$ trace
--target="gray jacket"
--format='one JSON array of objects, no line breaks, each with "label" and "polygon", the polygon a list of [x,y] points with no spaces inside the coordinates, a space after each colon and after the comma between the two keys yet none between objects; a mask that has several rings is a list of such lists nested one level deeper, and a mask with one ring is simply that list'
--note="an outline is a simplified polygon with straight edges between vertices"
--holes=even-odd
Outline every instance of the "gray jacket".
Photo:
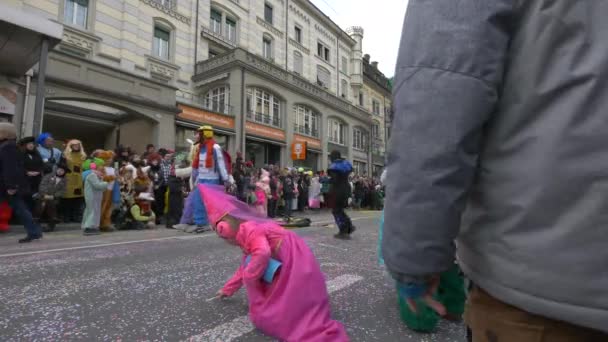
[{"label": "gray jacket", "polygon": [[533,313],[608,332],[608,134],[608,45],[606,41],[608,0],[410,0],[403,33],[394,86],[394,120],[390,144],[383,248],[386,265],[396,279],[414,281],[448,269],[456,253],[463,270],[476,284],[499,299]]}]

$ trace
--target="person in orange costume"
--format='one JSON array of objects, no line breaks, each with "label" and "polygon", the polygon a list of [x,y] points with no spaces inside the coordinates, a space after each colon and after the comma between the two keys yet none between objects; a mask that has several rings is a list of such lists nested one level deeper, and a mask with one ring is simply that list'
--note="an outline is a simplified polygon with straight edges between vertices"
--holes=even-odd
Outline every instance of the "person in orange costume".
[{"label": "person in orange costume", "polygon": [[101,214],[100,231],[113,231],[111,216],[113,210],[114,204],[120,203],[120,188],[118,182],[115,181],[116,175],[115,169],[112,165],[114,158],[114,152],[108,150],[106,151],[97,151],[96,157],[104,160],[104,175],[105,173],[104,181],[108,182],[108,188],[103,194],[101,210]]}]

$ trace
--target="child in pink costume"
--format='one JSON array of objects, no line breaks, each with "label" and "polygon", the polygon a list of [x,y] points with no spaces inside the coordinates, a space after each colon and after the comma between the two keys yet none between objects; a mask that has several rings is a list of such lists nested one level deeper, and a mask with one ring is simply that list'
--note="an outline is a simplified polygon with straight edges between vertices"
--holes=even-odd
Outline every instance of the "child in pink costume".
[{"label": "child in pink costume", "polygon": [[[205,203],[212,226],[220,237],[240,247],[243,252],[243,260],[236,272],[218,293],[219,297],[229,297],[235,294],[242,286],[246,287],[249,304],[249,315],[252,322],[260,331],[281,341],[296,342],[344,342],[349,340],[344,327],[338,322],[331,319],[328,295],[323,274],[312,252],[301,238],[272,221],[251,210],[247,205],[224,193],[223,188],[207,185],[199,185],[199,190]],[[271,257],[283,264],[270,284],[264,282],[262,278]],[[251,256],[250,262],[245,266],[246,256]]]}]

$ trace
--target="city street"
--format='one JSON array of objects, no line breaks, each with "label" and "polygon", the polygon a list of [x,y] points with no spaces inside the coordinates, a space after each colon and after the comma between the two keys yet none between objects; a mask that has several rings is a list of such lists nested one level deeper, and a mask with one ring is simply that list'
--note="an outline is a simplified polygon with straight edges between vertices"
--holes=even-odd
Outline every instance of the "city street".
[{"label": "city street", "polygon": [[[0,235],[0,341],[268,341],[273,340],[255,331],[247,319],[247,306],[244,290],[228,300],[213,300],[214,295],[239,264],[240,250],[223,242],[212,233],[192,235],[162,228],[151,231],[128,231],[85,237],[77,230],[63,230],[45,235],[43,241],[24,245],[17,245],[18,233]],[[314,251],[326,275],[334,317],[344,323],[353,341],[464,341],[464,328],[458,324],[443,322],[435,334],[418,334],[410,331],[400,322],[394,288],[390,279],[377,263],[376,248],[378,212],[358,212],[352,214],[358,229],[352,241],[334,240],[330,215],[326,213],[313,215],[313,227],[296,230]]]}]

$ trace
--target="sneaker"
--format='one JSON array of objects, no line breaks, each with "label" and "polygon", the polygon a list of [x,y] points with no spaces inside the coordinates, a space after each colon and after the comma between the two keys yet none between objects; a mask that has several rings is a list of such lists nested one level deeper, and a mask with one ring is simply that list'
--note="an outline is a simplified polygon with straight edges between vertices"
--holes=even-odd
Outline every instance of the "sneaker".
[{"label": "sneaker", "polygon": [[96,235],[100,235],[101,233],[99,229],[93,228],[85,228],[83,232],[84,235],[87,236]]},{"label": "sneaker", "polygon": [[207,232],[211,230],[210,226],[206,225],[201,225],[203,226],[197,226],[195,230],[193,232],[198,234]]},{"label": "sneaker", "polygon": [[111,226],[109,227],[103,227],[99,229],[100,231],[105,233],[108,232],[114,232],[115,230],[115,228]]},{"label": "sneaker", "polygon": [[172,228],[177,230],[184,231],[191,225],[185,224],[175,224],[177,225],[173,225]]},{"label": "sneaker", "polygon": [[188,233],[192,233],[196,232],[196,231],[199,227],[195,225],[188,225],[184,230],[184,232]]}]

